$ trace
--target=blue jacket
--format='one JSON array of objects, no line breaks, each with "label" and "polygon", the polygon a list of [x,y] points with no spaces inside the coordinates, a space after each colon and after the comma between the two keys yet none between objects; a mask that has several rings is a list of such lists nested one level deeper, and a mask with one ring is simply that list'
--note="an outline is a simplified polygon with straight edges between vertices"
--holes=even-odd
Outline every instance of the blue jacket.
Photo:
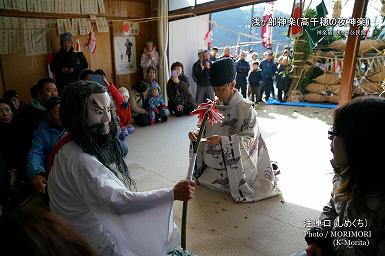
[{"label": "blue jacket", "polygon": [[237,61],[235,65],[237,73],[236,77],[236,81],[237,85],[245,85],[247,84],[247,80],[246,80],[250,67],[249,63],[243,59],[241,59]]},{"label": "blue jacket", "polygon": [[269,78],[270,79],[275,75],[277,68],[273,60],[270,61],[264,60],[260,63],[260,68],[262,71],[262,78],[265,79]]},{"label": "blue jacket", "polygon": [[250,86],[255,87],[255,86],[259,86],[260,85],[260,81],[262,80],[261,70],[259,68],[258,70],[254,70],[251,72],[250,73],[248,78]]},{"label": "blue jacket", "polygon": [[40,125],[34,133],[32,141],[32,145],[28,154],[27,159],[27,176],[31,177],[35,176],[42,172],[46,172],[46,166],[48,159],[49,155],[53,149],[56,143],[65,130],[64,128],[60,128],[54,125],[50,122],[47,121],[40,124]]}]

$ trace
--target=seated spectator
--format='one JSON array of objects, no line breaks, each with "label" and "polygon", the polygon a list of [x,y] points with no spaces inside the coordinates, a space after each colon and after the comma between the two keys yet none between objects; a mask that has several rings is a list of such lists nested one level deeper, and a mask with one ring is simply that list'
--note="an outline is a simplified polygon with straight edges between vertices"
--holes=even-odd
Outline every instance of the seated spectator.
[{"label": "seated spectator", "polygon": [[123,140],[130,134],[134,132],[135,128],[131,125],[131,114],[132,116],[131,109],[131,105],[129,101],[129,94],[128,90],[124,87],[120,87],[119,90],[120,95],[123,97],[123,101],[121,105],[116,107],[116,113],[119,118],[119,124],[122,131],[119,137],[122,141]]},{"label": "seated spectator", "polygon": [[194,104],[194,100],[191,93],[189,88],[190,86],[188,80],[188,78],[184,75],[183,64],[179,62],[174,62],[171,67],[171,77],[167,83],[167,87],[168,105],[170,113],[178,117],[184,115],[189,115],[195,108]]},{"label": "seated spectator", "polygon": [[160,87],[157,81],[156,80],[156,72],[155,68],[151,67],[150,66],[147,70],[147,81],[150,85],[149,92],[148,107],[148,111],[150,115],[150,125],[152,125],[160,119],[164,122],[167,122],[167,116],[165,111],[166,107],[163,98],[160,94],[161,92]]},{"label": "seated spectator", "polygon": [[79,75],[79,80],[91,80],[90,74],[91,75],[95,74],[96,73],[92,70],[90,69],[85,69],[81,71]]},{"label": "seated spectator", "polygon": [[[385,168],[381,161],[385,155],[381,149],[385,144],[385,138],[384,134],[385,128],[385,99],[364,97],[352,100],[335,111],[333,126],[328,133],[331,140],[331,149],[333,156],[331,163],[334,170],[333,189],[330,201],[324,208],[319,219],[322,226],[313,228],[307,232],[306,239],[308,244],[307,255],[385,255],[385,188],[384,184],[385,176]],[[365,232],[370,235],[364,237]],[[358,233],[362,235],[353,235]]]},{"label": "seated spectator", "polygon": [[32,90],[33,92],[37,91],[37,98],[33,97],[30,104],[30,109],[31,113],[30,116],[32,129],[34,132],[41,123],[48,120],[48,114],[45,107],[46,104],[49,99],[54,96],[58,96],[58,92],[54,80],[48,77],[42,79],[38,81],[37,85]]},{"label": "seated spectator", "polygon": [[42,123],[34,133],[32,141],[32,145],[29,151],[27,159],[27,174],[31,181],[32,186],[35,192],[45,193],[45,185],[47,182],[47,173],[46,168],[48,157],[56,143],[64,131],[60,119],[59,111],[60,107],[60,102],[61,98],[57,96],[50,98],[46,105],[46,109],[49,114],[49,120]]},{"label": "seated spectator", "polygon": [[145,81],[141,80],[138,80],[129,93],[131,97],[130,96],[130,101],[132,109],[132,115],[135,122],[138,126],[148,126],[150,123],[150,118],[148,110],[147,112],[148,104],[149,90],[149,86]]},{"label": "seated spectator", "polygon": [[0,219],[4,210],[5,207],[8,203],[8,198],[9,184],[9,180],[8,173],[4,159],[1,152],[0,153]]},{"label": "seated spectator", "polygon": [[16,91],[14,90],[7,90],[3,95],[3,100],[10,103],[10,106],[13,113],[13,118],[16,119],[23,121],[26,121],[29,111],[28,106],[24,103],[19,101],[19,97]]},{"label": "seated spectator", "polygon": [[82,236],[70,225],[63,219],[58,216],[53,214],[46,210],[39,209],[35,209],[30,211],[22,210],[17,210],[5,216],[0,221],[0,255],[7,256],[18,255],[41,256],[55,255],[56,256],[94,256],[95,254]]},{"label": "seated spectator", "polygon": [[24,196],[28,195],[28,185],[25,170],[25,164],[28,151],[30,144],[31,138],[29,133],[25,131],[25,126],[19,120],[14,120],[10,105],[1,98],[0,103],[0,153],[4,161],[5,165],[6,175],[8,181],[6,185],[6,189],[8,193],[7,198],[10,198],[9,203],[14,206],[22,201]]}]

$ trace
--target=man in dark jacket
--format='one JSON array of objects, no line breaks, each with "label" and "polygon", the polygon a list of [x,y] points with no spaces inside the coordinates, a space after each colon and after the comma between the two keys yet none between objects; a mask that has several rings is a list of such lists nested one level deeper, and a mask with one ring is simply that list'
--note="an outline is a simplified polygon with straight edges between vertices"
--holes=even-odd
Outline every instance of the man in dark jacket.
[{"label": "man in dark jacket", "polygon": [[267,57],[261,62],[260,67],[260,68],[262,72],[262,83],[260,87],[259,101],[262,101],[262,96],[265,91],[265,100],[268,101],[270,94],[274,89],[273,84],[273,77],[275,74],[277,69],[273,59],[273,52],[269,51],[268,53],[267,51]]},{"label": "man in dark jacket", "polygon": [[209,99],[214,100],[215,96],[214,95],[214,91],[211,85],[209,72],[210,73],[211,62],[209,60],[209,53],[207,49],[200,54],[199,60],[195,63],[194,64],[192,70],[192,74],[193,80],[197,83],[196,102],[198,104],[203,103],[201,102],[206,102],[206,99]]},{"label": "man in dark jacket", "polygon": [[261,71],[259,68],[259,63],[258,61],[254,61],[250,64],[252,64],[252,70],[249,75],[248,79],[251,92],[251,100],[256,103],[260,103],[258,101],[260,97],[259,96],[260,86],[260,82],[262,79]]},{"label": "man in dark jacket", "polygon": [[237,87],[238,91],[241,91],[243,98],[246,98],[247,96],[247,79],[248,73],[250,69],[249,63],[245,60],[246,55],[245,52],[242,51],[240,54],[239,59],[235,64],[237,73],[236,78],[236,89]]},{"label": "man in dark jacket", "polygon": [[50,62],[50,67],[51,71],[55,74],[56,78],[56,83],[58,87],[59,94],[61,94],[65,86],[70,83],[79,80],[79,75],[80,71],[88,67],[88,64],[86,59],[82,52],[74,52],[72,39],[72,35],[69,33],[64,33],[60,35],[60,42],[61,48],[58,53],[55,54],[51,63]]}]

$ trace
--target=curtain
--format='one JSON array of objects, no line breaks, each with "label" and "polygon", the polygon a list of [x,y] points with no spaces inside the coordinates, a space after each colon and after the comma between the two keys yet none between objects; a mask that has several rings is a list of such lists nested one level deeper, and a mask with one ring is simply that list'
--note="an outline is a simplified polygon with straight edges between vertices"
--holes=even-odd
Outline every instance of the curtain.
[{"label": "curtain", "polygon": [[158,0],[158,17],[165,17],[159,20],[157,25],[158,29],[158,41],[160,58],[159,69],[159,83],[162,88],[162,92],[167,99],[166,92],[166,87],[169,76],[168,59],[167,55],[168,41],[168,32],[169,34],[168,27],[168,13],[168,0]]}]

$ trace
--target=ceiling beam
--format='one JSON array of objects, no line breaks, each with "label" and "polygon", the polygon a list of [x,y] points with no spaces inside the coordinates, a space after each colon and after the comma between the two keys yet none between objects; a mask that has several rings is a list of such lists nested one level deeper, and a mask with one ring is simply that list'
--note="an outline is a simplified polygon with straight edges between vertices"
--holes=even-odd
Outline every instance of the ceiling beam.
[{"label": "ceiling beam", "polygon": [[217,12],[249,5],[275,1],[277,0],[240,0],[236,1],[232,0],[223,0],[221,1],[214,1],[180,9],[172,11],[169,11],[169,21],[173,21],[190,17]]}]

